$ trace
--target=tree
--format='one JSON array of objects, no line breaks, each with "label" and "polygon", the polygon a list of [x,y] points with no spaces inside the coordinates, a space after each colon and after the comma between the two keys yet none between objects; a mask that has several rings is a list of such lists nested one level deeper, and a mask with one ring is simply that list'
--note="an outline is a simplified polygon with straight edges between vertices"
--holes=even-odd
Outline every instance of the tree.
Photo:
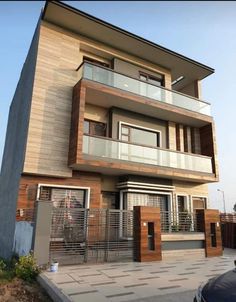
[{"label": "tree", "polygon": [[233,207],[234,212],[236,212],[236,202]]}]

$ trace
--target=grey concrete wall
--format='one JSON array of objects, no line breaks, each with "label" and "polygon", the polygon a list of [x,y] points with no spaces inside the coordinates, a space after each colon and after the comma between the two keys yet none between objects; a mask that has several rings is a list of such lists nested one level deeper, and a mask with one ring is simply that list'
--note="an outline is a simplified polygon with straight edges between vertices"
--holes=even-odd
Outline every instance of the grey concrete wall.
[{"label": "grey concrete wall", "polygon": [[35,230],[34,234],[33,243],[34,257],[36,258],[37,264],[41,265],[45,265],[48,264],[49,260],[49,252],[50,238],[52,219],[52,202],[38,201],[37,205],[36,214],[36,219]]},{"label": "grey concrete wall", "polygon": [[29,116],[30,112],[35,70],[36,63],[40,23],[38,23],[31,44],[29,51],[27,55],[13,99],[10,107],[7,130],[0,177],[0,257],[8,258],[11,256],[12,252],[15,227],[16,207],[20,177],[22,172],[23,168],[27,137]]},{"label": "grey concrete wall", "polygon": [[118,132],[119,122],[123,122],[131,124],[156,130],[161,132],[161,147],[163,148],[167,148],[167,122],[161,120],[146,116],[138,114],[134,112],[126,111],[121,109],[115,108],[113,108],[112,111],[112,138],[117,139],[118,139]]}]

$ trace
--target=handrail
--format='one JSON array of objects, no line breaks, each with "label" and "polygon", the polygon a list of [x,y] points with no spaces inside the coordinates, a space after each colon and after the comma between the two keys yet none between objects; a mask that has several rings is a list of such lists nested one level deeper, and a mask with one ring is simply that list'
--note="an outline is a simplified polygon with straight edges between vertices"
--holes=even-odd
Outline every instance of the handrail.
[{"label": "handrail", "polygon": [[182,93],[178,91],[167,88],[162,86],[158,86],[154,84],[150,83],[147,82],[129,75],[126,75],[126,74],[112,69],[104,66],[102,66],[98,64],[90,62],[85,60],[80,64],[76,70],[77,71],[79,71],[81,67],[83,67],[84,64],[92,65],[98,67],[102,69],[109,70],[107,71],[112,72],[118,74],[119,74],[128,78],[130,78],[140,82],[142,82],[149,85],[163,89],[167,91],[181,95],[185,97],[187,97],[199,102],[209,105],[211,105],[209,102],[202,100],[186,94]]}]

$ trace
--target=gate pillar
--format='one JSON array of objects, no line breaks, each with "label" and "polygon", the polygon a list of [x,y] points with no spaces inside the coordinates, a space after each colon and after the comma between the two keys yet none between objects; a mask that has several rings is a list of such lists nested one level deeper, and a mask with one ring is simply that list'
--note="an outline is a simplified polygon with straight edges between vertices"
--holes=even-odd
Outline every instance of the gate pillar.
[{"label": "gate pillar", "polygon": [[198,209],[196,210],[199,229],[200,231],[205,233],[205,251],[206,257],[213,257],[220,256],[223,254],[222,243],[221,235],[220,218],[219,212],[218,210],[206,209]]},{"label": "gate pillar", "polygon": [[49,260],[50,237],[51,233],[52,213],[52,202],[43,201],[39,201],[37,202],[36,211],[36,219],[34,233],[33,244],[33,248],[34,256],[38,265],[44,265],[48,264]]},{"label": "gate pillar", "polygon": [[134,261],[142,262],[147,261],[157,261],[162,259],[161,246],[161,230],[160,213],[160,209],[158,208],[142,206],[134,206],[134,218],[133,225],[134,247]]}]

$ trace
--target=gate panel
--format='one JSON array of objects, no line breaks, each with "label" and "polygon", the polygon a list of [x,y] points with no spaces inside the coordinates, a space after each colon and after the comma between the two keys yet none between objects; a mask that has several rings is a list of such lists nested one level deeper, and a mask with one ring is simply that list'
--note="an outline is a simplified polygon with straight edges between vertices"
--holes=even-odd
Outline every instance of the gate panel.
[{"label": "gate panel", "polygon": [[87,214],[87,210],[83,209],[74,208],[58,208],[54,207],[52,213],[51,239],[50,246],[50,260],[57,260],[60,264],[65,264],[84,263],[85,255],[86,236]]},{"label": "gate panel", "polygon": [[92,263],[112,261],[125,261],[133,259],[133,211],[121,210],[97,209],[62,208],[54,207],[52,215],[51,240],[50,245],[50,260],[54,259],[63,264],[78,264],[86,262]]}]

